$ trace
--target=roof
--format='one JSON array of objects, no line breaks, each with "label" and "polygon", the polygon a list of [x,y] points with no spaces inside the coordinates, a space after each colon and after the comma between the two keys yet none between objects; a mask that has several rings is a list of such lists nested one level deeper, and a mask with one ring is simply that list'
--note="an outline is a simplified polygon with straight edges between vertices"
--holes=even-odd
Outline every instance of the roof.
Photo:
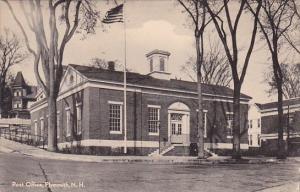
[{"label": "roof", "polygon": [[258,103],[255,103],[255,104],[261,111],[262,107],[262,104]]},{"label": "roof", "polygon": [[35,98],[37,94],[37,86],[28,86],[27,94],[28,93],[26,96],[27,99],[35,99]]},{"label": "roof", "polygon": [[[300,97],[296,98],[293,98],[286,100],[283,101],[283,107],[291,106],[296,105],[300,105]],[[260,104],[260,107],[258,107],[262,110],[265,110],[275,108],[277,108],[277,103],[279,102],[269,102],[271,103]]]},{"label": "roof", "polygon": [[24,78],[22,74],[22,72],[18,72],[12,84],[12,86],[22,86],[20,87],[25,86],[26,86],[26,84]]},{"label": "roof", "polygon": [[148,57],[154,54],[160,54],[168,56],[170,56],[170,52],[165,51],[156,49],[152,51],[147,54],[146,53],[146,57]]},{"label": "roof", "polygon": [[[190,92],[197,92],[197,83],[195,82],[186,81],[174,79],[169,80],[157,79],[151,76],[139,74],[140,73],[127,72],[127,83],[142,86],[155,87],[169,89],[173,89],[185,91]],[[99,80],[119,82],[123,83],[123,72],[119,71],[114,71],[87,66],[71,64],[69,65],[79,72],[87,78],[91,80]],[[205,94],[217,95],[231,97],[233,96],[233,90],[227,87],[207,84],[202,84],[203,92]],[[252,98],[249,96],[241,93],[241,98],[250,100]]]}]

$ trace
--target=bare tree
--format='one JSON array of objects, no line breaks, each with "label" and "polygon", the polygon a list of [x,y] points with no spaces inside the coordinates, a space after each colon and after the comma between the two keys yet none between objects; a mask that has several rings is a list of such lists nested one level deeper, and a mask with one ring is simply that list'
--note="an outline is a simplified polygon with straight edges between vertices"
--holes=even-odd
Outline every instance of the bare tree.
[{"label": "bare tree", "polygon": [[[229,87],[231,82],[232,82],[232,77],[229,63],[228,62],[226,55],[224,53],[222,48],[221,48],[219,43],[210,43],[210,48],[207,53],[204,54],[203,65],[201,69],[202,77],[201,82],[203,83],[215,85],[225,86]],[[196,81],[193,74],[197,71],[197,67],[196,62],[194,57],[190,57],[186,63],[187,64],[185,64],[181,66],[181,70],[187,74],[193,81]]]},{"label": "bare tree", "polygon": [[[300,64],[285,64],[281,63],[280,66],[282,71],[283,79],[283,94],[286,99],[300,97]],[[277,93],[277,89],[276,82],[274,75],[273,70],[271,70],[266,74],[265,78],[266,77],[265,81],[268,83],[269,87],[268,93],[270,94]]]},{"label": "bare tree", "polygon": [[4,103],[3,104],[4,97],[4,93],[7,82],[8,79],[10,74],[9,73],[12,66],[21,62],[26,58],[26,54],[22,47],[20,40],[18,39],[16,35],[7,30],[5,30],[5,34],[1,34],[0,37],[0,117],[2,116]]},{"label": "bare tree", "polygon": [[[283,159],[286,158],[286,146],[283,137],[284,118],[283,113],[283,90],[284,78],[282,69],[280,65],[280,61],[279,54],[282,47],[282,43],[284,39],[284,34],[291,28],[294,16],[296,15],[295,9],[291,9],[294,5],[294,0],[255,0],[256,3],[262,4],[262,13],[259,15],[255,15],[255,17],[258,21],[260,28],[262,34],[267,43],[267,45],[271,55],[273,72],[274,78],[276,83],[278,104],[277,106],[278,116],[278,149],[277,158]],[[250,12],[254,13],[252,8],[249,3]]]},{"label": "bare tree", "polygon": [[300,54],[300,16],[300,4],[298,0],[293,0],[291,1],[293,2],[288,4],[288,8],[291,11],[295,13],[295,18],[293,22],[293,25],[288,28],[291,28],[282,34],[285,39],[290,46],[295,50],[297,54]]},{"label": "bare tree", "polygon": [[[240,103],[241,89],[246,73],[255,42],[257,30],[257,23],[258,19],[254,18],[253,27],[250,39],[250,44],[248,49],[246,52],[246,58],[242,61],[239,60],[240,54],[238,47],[237,32],[239,24],[242,14],[245,10],[247,2],[247,0],[233,1],[225,0],[221,1],[225,11],[225,18],[220,17],[215,10],[215,1],[211,1],[205,0],[205,5],[213,21],[215,27],[217,31],[219,37],[222,43],[228,60],[230,65],[233,79],[234,90],[233,101],[233,114],[234,112],[233,121],[233,151],[232,158],[237,159],[241,158],[240,151],[241,122],[240,121],[241,113],[240,109],[241,107]],[[235,18],[233,17],[231,12],[229,9],[229,2],[237,3],[239,6]],[[259,4],[254,11],[256,16],[260,13],[261,4]],[[239,75],[239,63],[241,63],[242,69],[241,73]],[[229,29],[226,31],[227,27]]]},{"label": "bare tree", "polygon": [[[62,65],[63,61],[64,53],[66,46],[79,28],[87,33],[93,33],[100,12],[95,11],[95,6],[91,0],[52,0],[44,1],[38,0],[20,1],[23,13],[27,22],[27,26],[24,27],[25,24],[21,22],[14,8],[9,0],[2,0],[8,5],[9,10],[21,31],[24,37],[28,51],[31,53],[34,58],[34,72],[39,85],[43,90],[47,98],[49,118],[48,139],[48,145],[47,150],[52,151],[57,150],[56,100],[58,96],[60,85],[63,73],[63,69]],[[29,38],[29,33],[33,34],[35,38],[35,45],[30,44]],[[40,64],[42,67],[42,76],[41,74],[39,68]],[[46,28],[45,23],[50,25]],[[24,30],[28,28],[30,30]]]},{"label": "bare tree", "polygon": [[194,29],[195,44],[196,48],[196,65],[197,81],[198,103],[198,121],[197,125],[198,135],[197,134],[198,140],[198,158],[205,158],[204,149],[204,131],[202,119],[203,119],[202,92],[201,84],[202,76],[201,69],[203,65],[204,55],[204,37],[203,39],[205,29],[209,22],[207,11],[205,7],[204,5],[203,7],[203,0],[178,0],[179,3],[183,8],[191,20],[192,21],[192,25]]}]

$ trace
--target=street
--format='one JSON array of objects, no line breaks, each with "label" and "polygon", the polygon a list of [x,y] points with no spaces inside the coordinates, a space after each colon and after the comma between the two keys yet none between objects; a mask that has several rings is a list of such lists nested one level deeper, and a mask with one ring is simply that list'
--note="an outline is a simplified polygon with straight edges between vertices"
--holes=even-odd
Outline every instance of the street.
[{"label": "street", "polygon": [[[173,191],[199,191],[210,192],[221,191],[225,192],[238,191],[260,191],[268,189],[275,192],[276,187],[288,184],[300,182],[300,175],[299,173],[300,163],[290,162],[275,164],[246,164],[224,165],[199,165],[195,166],[181,165],[167,165],[143,164],[139,163],[133,164],[94,163],[41,159],[26,156],[16,153],[0,153],[0,192],[13,192],[50,191],[54,192],[67,191],[137,191]],[[298,187],[293,186],[285,191],[298,191]],[[47,186],[43,185],[45,181],[49,182]]]}]

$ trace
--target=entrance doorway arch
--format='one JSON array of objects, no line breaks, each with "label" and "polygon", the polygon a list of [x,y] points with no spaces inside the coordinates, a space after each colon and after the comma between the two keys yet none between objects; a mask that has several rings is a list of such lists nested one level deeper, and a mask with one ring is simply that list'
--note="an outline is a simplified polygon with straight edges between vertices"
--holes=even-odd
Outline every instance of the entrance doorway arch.
[{"label": "entrance doorway arch", "polygon": [[181,102],[176,102],[172,104],[171,104],[168,109],[168,135],[169,141],[170,143],[179,144],[185,144],[189,145],[190,139],[190,108],[185,104]]}]

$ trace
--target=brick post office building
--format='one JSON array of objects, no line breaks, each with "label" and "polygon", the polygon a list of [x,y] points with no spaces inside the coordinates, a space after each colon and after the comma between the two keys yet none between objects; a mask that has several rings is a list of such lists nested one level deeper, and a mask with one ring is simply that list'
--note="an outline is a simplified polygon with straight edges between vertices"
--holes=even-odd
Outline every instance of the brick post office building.
[{"label": "brick post office building", "polygon": [[[127,72],[127,141],[124,140],[124,133],[123,72],[115,70],[112,62],[106,70],[92,67],[69,64],[63,78],[57,103],[58,143],[59,148],[65,148],[75,145],[88,148],[92,148],[102,154],[121,154],[125,143],[128,148],[128,154],[141,155],[147,155],[153,152],[158,151],[167,155],[188,155],[190,145],[197,143],[197,87],[195,82],[184,81],[170,78],[168,61],[170,53],[165,51],[155,50],[146,55],[150,73],[146,75],[131,72]],[[226,87],[203,84],[204,114],[203,120],[205,128],[205,148],[232,149],[232,136],[233,104],[232,100],[233,90]],[[37,135],[47,136],[47,103],[40,92],[38,101],[31,107],[32,127],[32,132]],[[241,123],[242,127],[241,134],[241,149],[248,149],[248,142],[246,126],[247,122],[249,96],[241,94]]]}]

